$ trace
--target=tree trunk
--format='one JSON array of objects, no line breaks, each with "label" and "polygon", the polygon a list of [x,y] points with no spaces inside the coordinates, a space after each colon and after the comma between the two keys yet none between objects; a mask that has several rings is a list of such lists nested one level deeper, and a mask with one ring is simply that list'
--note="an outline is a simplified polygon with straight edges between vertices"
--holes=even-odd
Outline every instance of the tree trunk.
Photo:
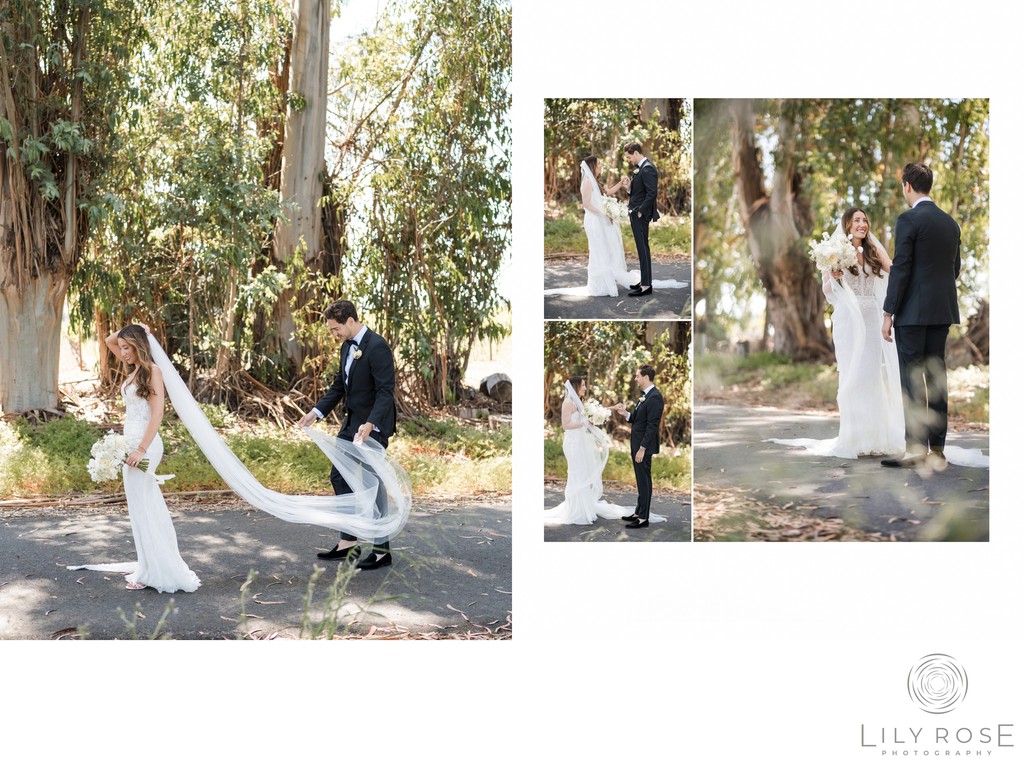
[{"label": "tree trunk", "polygon": [[[289,91],[281,159],[280,192],[282,202],[288,209],[288,219],[279,221],[274,236],[274,262],[282,272],[298,251],[312,271],[319,271],[322,231],[321,212],[319,206],[325,176],[324,155],[326,120],[330,18],[330,0],[293,0],[294,29],[289,54]],[[276,350],[296,371],[301,365],[304,352],[294,337],[295,325],[290,304],[296,292],[290,287],[280,295],[273,311],[271,332]]]},{"label": "tree trunk", "polygon": [[766,318],[773,331],[773,350],[799,361],[833,359],[833,351],[823,322],[824,300],[814,266],[804,251],[796,216],[803,203],[793,156],[793,127],[787,117],[781,117],[773,189],[770,194],[766,191],[760,153],[755,141],[753,108],[749,101],[736,101],[734,107],[733,154],[736,192],[755,269],[766,291],[767,309]]},{"label": "tree trunk", "polygon": [[0,291],[0,408],[5,413],[18,413],[33,409],[57,407],[61,321],[65,294],[68,288],[68,279],[45,273],[26,281],[20,286],[8,285]]},{"label": "tree trunk", "polygon": [[[38,104],[45,101],[39,85],[45,78],[36,45],[37,32],[32,21],[31,45],[17,43],[26,28],[4,30],[11,37],[6,46],[0,41],[0,116],[10,131],[9,140],[0,135],[0,405],[5,413],[57,407],[61,324],[64,300],[87,233],[87,218],[78,214],[77,202],[83,186],[76,155],[52,152],[49,169],[58,189],[49,201],[29,174],[16,148],[29,136],[39,139],[45,133]],[[73,27],[57,30],[68,43],[73,70],[84,60],[91,16],[88,4],[79,9]],[[76,123],[82,118],[82,79],[77,77],[68,89],[71,110],[65,116]]]}]

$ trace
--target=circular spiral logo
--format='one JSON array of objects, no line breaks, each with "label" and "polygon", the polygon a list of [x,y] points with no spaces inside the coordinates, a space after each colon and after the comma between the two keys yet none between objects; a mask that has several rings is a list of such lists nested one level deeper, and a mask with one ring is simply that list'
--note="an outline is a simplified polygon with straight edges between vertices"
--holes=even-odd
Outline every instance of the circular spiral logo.
[{"label": "circular spiral logo", "polygon": [[912,700],[925,712],[939,714],[950,712],[963,701],[967,692],[968,682],[965,670],[954,658],[943,654],[931,654],[922,658],[912,667],[908,676],[908,691]]}]

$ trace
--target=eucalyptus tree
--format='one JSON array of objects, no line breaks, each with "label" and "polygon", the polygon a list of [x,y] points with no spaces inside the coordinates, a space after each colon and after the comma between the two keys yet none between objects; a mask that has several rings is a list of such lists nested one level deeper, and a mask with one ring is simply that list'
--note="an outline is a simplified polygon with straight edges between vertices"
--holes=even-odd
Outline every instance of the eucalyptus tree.
[{"label": "eucalyptus tree", "polygon": [[[704,264],[708,278],[700,277],[707,309],[715,306],[729,286],[721,262],[733,261],[736,229],[743,233],[743,247],[766,299],[765,330],[771,334],[775,350],[796,359],[827,359],[833,356],[824,321],[825,307],[819,279],[807,254],[809,239],[833,230],[844,208],[853,205],[865,208],[877,237],[889,248],[896,216],[906,207],[901,194],[900,171],[906,162],[925,162],[937,175],[932,195],[940,206],[955,212],[963,230],[961,293],[966,309],[983,304],[987,293],[988,233],[988,101],[983,99],[808,100],[722,101],[699,104],[697,179],[719,204],[701,207],[697,225],[698,265]],[[726,172],[732,183],[732,195],[722,200],[722,180]],[[725,145],[731,153],[731,167],[722,164],[720,150]],[[706,157],[701,146],[712,149]]]},{"label": "eucalyptus tree", "polygon": [[497,291],[499,269],[508,252],[511,230],[511,133],[509,120],[511,72],[511,12],[508,4],[499,0],[417,0],[391,4],[372,32],[360,37],[339,65],[331,125],[333,204],[343,210],[349,222],[347,248],[340,255],[340,272],[327,289],[342,285],[396,349],[405,392],[433,405],[451,401],[457,394],[473,343],[502,337],[507,330],[500,316],[509,304]]},{"label": "eucalyptus tree", "polygon": [[146,37],[142,21],[152,6],[146,0],[7,0],[0,7],[0,408],[11,413],[57,406],[60,333],[65,297],[92,230],[99,226],[117,203],[105,183],[110,160],[122,140],[121,132],[133,91],[128,65]]}]

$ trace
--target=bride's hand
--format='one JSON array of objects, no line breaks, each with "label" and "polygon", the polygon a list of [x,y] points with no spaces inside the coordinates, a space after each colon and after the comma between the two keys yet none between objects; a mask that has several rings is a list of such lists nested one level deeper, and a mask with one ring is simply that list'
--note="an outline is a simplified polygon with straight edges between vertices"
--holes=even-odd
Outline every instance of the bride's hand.
[{"label": "bride's hand", "polygon": [[833,270],[831,273],[834,279],[838,280],[842,278],[843,274],[844,273],[840,270]]}]

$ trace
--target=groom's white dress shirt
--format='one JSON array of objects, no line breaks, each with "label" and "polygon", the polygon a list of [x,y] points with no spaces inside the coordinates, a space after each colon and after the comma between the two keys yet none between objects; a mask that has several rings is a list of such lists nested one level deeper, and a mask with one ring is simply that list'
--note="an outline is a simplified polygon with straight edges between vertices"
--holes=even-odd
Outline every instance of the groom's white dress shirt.
[{"label": "groom's white dress shirt", "polygon": [[[655,387],[653,383],[643,391],[643,396],[645,396]],[[633,413],[627,413],[627,422],[631,422],[631,418]]]},{"label": "groom's white dress shirt", "polygon": [[911,209],[915,208],[917,205],[924,201],[933,202],[933,200],[928,196],[924,196],[915,201],[912,205]]},{"label": "groom's white dress shirt", "polygon": [[352,340],[354,342],[349,347],[349,351],[344,370],[345,370],[345,380],[347,385],[350,369],[355,357],[356,350],[364,337],[368,329],[365,324],[360,331]]}]

